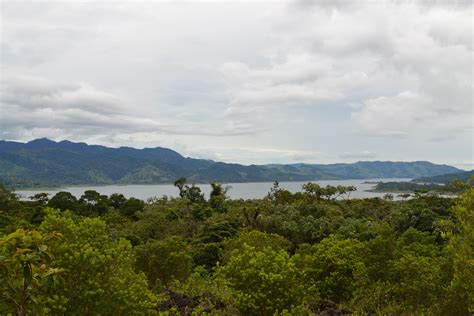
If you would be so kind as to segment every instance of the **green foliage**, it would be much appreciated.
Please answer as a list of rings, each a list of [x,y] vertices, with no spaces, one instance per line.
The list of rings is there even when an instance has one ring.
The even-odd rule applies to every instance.
[[[298,304],[302,291],[302,286],[299,280],[299,270],[286,251],[276,251],[268,247],[260,251],[248,245],[244,245],[242,250],[234,250],[230,259],[227,264],[218,268],[217,275],[225,280],[230,288],[236,291],[237,308],[245,315],[272,315],[275,311],[284,309],[292,306]]]
[[[248,231],[242,231],[234,238],[225,240],[223,244],[223,261],[226,262],[229,260],[232,254],[235,250],[239,251],[243,250],[246,245],[253,247],[257,250],[260,251],[267,247],[268,247],[276,251],[284,250],[289,251],[291,247],[291,243],[283,237],[279,235],[275,234],[262,232],[254,230]]]
[[[192,264],[192,260],[186,243],[182,238],[175,236],[162,240],[150,240],[144,245],[136,248],[137,256],[137,260],[136,265],[138,270],[144,272],[148,279],[152,287],[154,287],[157,280],[161,283],[159,284],[168,285],[173,281],[185,281],[191,272]]]
[[[178,178],[180,179],[175,180],[174,185],[176,187],[179,189],[179,193],[180,197],[185,197],[185,187],[187,180],[185,177]]]
[[[201,189],[193,184],[192,186],[187,188],[186,190],[185,197],[192,203],[204,203],[205,199],[204,198],[204,193],[201,192]]]
[[[439,297],[443,296],[443,279],[442,270],[444,259],[439,257],[438,247],[435,243],[435,237],[427,232],[422,232],[411,227],[397,238],[393,230],[385,226],[378,236],[368,243],[369,252],[365,259],[365,266],[363,270],[359,271],[356,290],[354,295],[356,305],[363,306],[366,311],[371,310],[380,313],[402,313],[406,312],[414,314],[432,313],[437,310]],[[381,271],[380,267],[385,267]]]
[[[450,183],[446,184],[442,191],[440,192],[447,194],[449,194],[458,195],[468,191],[474,186],[474,180],[466,180],[466,182],[464,182],[456,178]],[[474,171],[471,171],[471,174],[474,174]]]
[[[224,206],[224,202],[227,197],[226,196],[226,195],[228,188],[223,188],[222,185],[214,181],[211,184],[210,200],[209,201],[210,204],[213,209],[219,212],[225,212],[226,210]]]
[[[466,183],[467,182],[472,184],[471,178],[474,174],[474,170],[470,170],[470,171],[459,172],[455,173],[443,174],[435,176],[427,177],[423,177],[412,180],[413,182],[430,183],[450,184],[451,183],[455,180]]]
[[[134,218],[136,217],[136,213],[143,210],[145,206],[145,205],[144,201],[134,198],[130,198],[122,203],[118,208],[121,214],[127,217]]]
[[[358,270],[363,268],[364,263],[362,259],[365,252],[365,247],[360,241],[351,239],[343,239],[334,234],[329,237],[324,239],[320,243],[313,245],[303,245],[299,248],[297,253],[294,258],[298,269],[302,271],[302,278],[303,282],[306,286],[306,294],[311,297],[328,299],[337,303],[346,302],[350,300],[355,287],[355,277]]]
[[[9,210],[9,209],[13,208],[18,201],[18,199],[15,194],[11,190],[7,188],[1,183],[0,184],[0,212]]]
[[[5,313],[14,311],[19,315],[26,315],[32,313],[37,314],[41,314],[46,310],[42,296],[48,287],[53,286],[57,281],[56,277],[63,270],[60,268],[55,268],[50,265],[52,258],[49,250],[49,245],[53,239],[62,238],[61,234],[55,231],[45,235],[35,230],[29,231],[18,229],[17,231],[6,236],[0,239],[0,301],[5,308],[0,307],[0,313]]]
[[[399,312],[410,311],[416,314],[423,313],[427,308],[436,304],[440,289],[441,282],[441,268],[439,260],[435,257],[419,255],[412,252],[404,252],[395,260],[391,262],[390,271],[392,274],[392,298],[399,307]]]
[[[274,181],[273,186],[268,194],[266,198],[273,202],[277,204],[284,204],[289,203],[295,201],[296,195],[298,194],[293,194],[289,191],[281,188],[279,187],[279,183],[278,181]]]
[[[219,183],[213,183],[210,199],[206,202],[198,186],[187,186],[184,178],[176,183],[181,187],[182,198],[156,198],[145,202],[118,194],[108,197],[95,191],[86,191],[79,200],[67,192],[59,192],[48,201],[46,195],[39,195],[30,200],[18,200],[10,190],[0,187],[0,313],[72,315],[149,314],[159,313],[165,315],[300,315],[341,313],[393,315],[468,315],[473,312],[474,275],[473,258],[474,232],[473,208],[474,192],[464,184],[462,196],[452,198],[418,193],[406,200],[388,198],[340,199],[350,192],[350,188],[306,184],[305,192],[291,193],[282,189],[275,183],[268,196],[259,200],[232,200],[225,197],[226,190]]]
[[[181,235],[190,230],[188,222],[192,216],[189,208],[186,203],[179,202],[168,208],[166,203],[168,202],[161,201],[147,206],[144,211],[136,214],[137,220],[132,222],[124,222],[122,230],[122,235],[128,239],[136,241],[137,244],[145,242],[150,239],[163,239],[169,236],[176,235]]]
[[[202,307],[209,311],[213,311],[220,310],[217,314],[230,315],[234,315],[238,313],[234,306],[235,306],[235,298],[233,290],[228,287],[225,283],[225,280],[221,278],[217,278],[209,271],[202,267],[197,267],[185,282],[176,282],[173,287],[180,293],[188,297],[191,297],[198,301],[202,311]]]
[[[62,276],[63,282],[51,289],[50,296],[64,297],[66,304],[60,308],[67,314],[72,315],[93,314],[131,314],[142,315],[151,311],[155,298],[153,294],[149,291],[145,275],[134,273],[134,258],[130,243],[124,239],[110,240],[105,232],[105,224],[102,220],[94,218],[74,219],[70,213],[61,214],[51,211],[40,227],[44,233],[59,231],[64,237],[50,249],[54,259],[50,262],[52,267],[59,267],[65,270]]]
[[[326,187],[322,187],[315,183],[310,182],[303,185],[303,190],[305,194],[313,199],[320,200],[323,198],[327,200],[331,199],[332,197],[335,199],[343,195],[349,194],[357,189],[353,186],[335,186],[327,185]]]
[[[77,211],[79,207],[77,198],[75,196],[68,192],[67,192],[62,191],[57,193],[48,201],[48,205],[49,207],[59,209],[64,211],[65,210],[70,210]]]
[[[329,204],[325,201],[316,203],[310,202],[299,203],[298,200],[295,204],[285,205],[276,205],[271,210],[263,213],[258,216],[257,228],[266,232],[275,233],[283,236],[294,244],[307,243],[313,243],[318,242],[337,230],[344,221],[343,214],[339,208]]]
[[[115,193],[109,196],[109,205],[115,208],[115,209],[119,209],[124,205],[127,200],[123,194]]]
[[[458,234],[449,234],[450,239],[447,251],[448,251],[450,262],[452,266],[453,273],[451,281],[448,286],[447,299],[444,307],[445,311],[455,311],[460,314],[472,314],[474,311],[474,188],[471,188],[468,192],[464,193],[453,210],[456,217]]]
[[[186,198],[188,199],[190,203],[203,203],[204,201],[204,195],[205,194],[201,193],[201,189],[193,184],[194,185],[190,186],[186,185],[187,179],[183,177],[181,177],[174,182],[174,186],[176,186],[179,190],[179,196],[182,198]]]
[[[99,193],[94,190],[88,190],[80,197],[79,202],[82,205],[79,209],[79,214],[87,216],[96,216],[105,214],[108,208],[108,197]]]
[[[230,222],[224,219],[218,219],[216,220],[209,220],[205,222],[195,236],[192,246],[192,254],[193,260],[196,266],[203,266],[210,269],[216,265],[216,263],[222,260],[222,249],[224,240],[232,237],[236,235],[238,226],[237,222]]]
[[[351,164],[341,164],[315,165],[307,164],[248,166],[198,159],[186,158],[172,150],[160,147],[143,149],[125,148],[111,148],[100,146],[94,146],[66,141],[56,143],[47,139],[38,139],[25,144],[5,141],[0,142],[0,181],[19,187],[74,185],[81,184],[120,184],[171,183],[176,179],[183,176],[197,183],[209,183],[209,181],[232,182],[257,182],[278,180],[283,181],[311,181],[315,179],[335,179],[406,178],[412,178],[460,172],[461,170],[445,165],[437,165],[427,162],[359,162]]]
[[[399,192],[417,192],[415,191],[422,192],[439,192],[445,187],[437,184],[420,184],[412,182],[379,182],[374,188],[369,191],[374,192],[392,192],[390,193]]]

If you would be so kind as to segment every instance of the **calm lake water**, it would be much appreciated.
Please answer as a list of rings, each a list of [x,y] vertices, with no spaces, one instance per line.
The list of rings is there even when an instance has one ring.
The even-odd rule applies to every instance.
[[[37,193],[45,192],[53,195],[60,191],[66,191],[70,192],[78,198],[87,190],[95,190],[101,194],[110,195],[114,193],[120,193],[128,198],[133,197],[145,200],[154,197],[161,197],[164,195],[174,197],[178,197],[178,189],[171,184],[158,184],[154,185],[117,185],[95,186],[74,186],[57,189],[35,190],[19,190],[15,192],[22,198],[25,199]],[[337,180],[312,181],[322,186],[331,185],[355,186],[358,190],[351,193],[350,198],[382,197],[386,193],[365,192],[371,188],[376,184],[370,183],[365,183],[366,181],[371,182],[381,181],[385,182],[392,181],[408,181],[412,179],[390,179]],[[228,195],[233,199],[249,199],[262,198],[266,196],[273,184],[272,182],[260,182],[258,183],[229,183],[222,186],[229,186]],[[292,192],[297,192],[302,190],[302,185],[308,181],[302,182],[280,182],[279,186]],[[197,184],[208,198],[212,187],[208,184]]]

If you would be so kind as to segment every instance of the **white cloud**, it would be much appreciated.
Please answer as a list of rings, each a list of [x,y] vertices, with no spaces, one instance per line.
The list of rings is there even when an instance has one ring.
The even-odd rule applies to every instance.
[[[229,85],[230,104],[234,107],[245,107],[283,105],[298,105],[345,104],[351,107],[355,130],[365,135],[407,137],[421,134],[420,130],[435,126],[440,129],[430,131],[430,139],[434,134],[455,133],[466,135],[472,127],[472,121],[464,119],[472,117],[472,96],[473,86],[472,63],[472,12],[467,4],[460,6],[427,6],[415,3],[399,3],[386,1],[352,4],[347,7],[345,2],[300,2],[291,15],[286,15],[288,7],[279,12],[281,19],[274,35],[283,37],[282,43],[277,49],[280,58],[267,67],[251,67],[242,63],[228,63],[223,65],[221,70]]]
[[[376,154],[370,151],[366,150],[363,150],[365,151],[355,153],[351,153],[345,152],[340,154],[339,157],[339,158],[346,159],[360,159],[365,160],[370,159],[374,159],[378,156]]]
[[[232,124],[222,127],[196,123],[192,124],[179,122],[179,120],[149,118],[138,113],[134,113],[133,104],[128,104],[120,97],[107,92],[101,91],[87,84],[81,83],[69,83],[55,82],[41,78],[33,77],[7,77],[2,80],[0,87],[0,127],[0,137],[8,139],[20,139],[27,137],[76,138],[98,136],[104,137],[119,134],[131,134],[144,132],[177,135],[229,135],[246,133],[248,126],[233,126]]]
[[[93,3],[89,1],[53,2],[2,2],[1,56],[0,138],[26,140],[36,137],[66,138],[116,145],[141,146],[165,145],[198,155],[247,163],[302,160],[310,162],[329,162],[371,158],[390,159],[429,160],[452,163],[472,160],[473,108],[473,61],[472,1],[316,1],[300,0],[273,2],[109,2]],[[259,152],[257,148],[270,148],[283,150]]]

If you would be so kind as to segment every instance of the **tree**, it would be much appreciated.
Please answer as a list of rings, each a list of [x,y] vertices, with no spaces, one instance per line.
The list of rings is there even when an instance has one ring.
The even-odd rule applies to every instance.
[[[291,243],[283,237],[277,234],[267,233],[254,230],[248,231],[242,231],[234,238],[226,239],[223,245],[224,250],[223,255],[224,262],[227,262],[230,258],[234,250],[242,251],[246,245],[253,247],[258,251],[262,251],[264,248],[268,247],[276,251],[284,250],[285,251],[289,251],[291,247]]]
[[[14,207],[18,202],[18,198],[14,192],[5,187],[1,182],[0,184],[0,211],[8,211],[9,209]]]
[[[130,243],[125,239],[111,240],[106,231],[105,222],[97,218],[81,218],[73,217],[69,211],[61,214],[56,211],[50,210],[46,218],[39,228],[45,235],[55,231],[60,232],[64,237],[51,246],[50,251],[53,258],[51,262],[52,267],[64,269],[61,282],[49,291],[48,297],[61,297],[65,303],[50,312],[70,315],[99,314],[105,315],[118,314],[143,315],[151,312],[156,299],[153,293],[149,291],[146,276],[142,273],[135,273],[134,268],[135,258]]]
[[[277,251],[267,247],[259,251],[248,245],[244,245],[243,249],[234,251],[229,261],[226,265],[222,266],[217,269],[217,275],[225,281],[230,288],[234,290],[237,302],[237,308],[245,315],[272,315],[278,310],[282,310],[301,303],[302,285],[299,279],[299,271],[287,252],[283,250]]]
[[[174,185],[176,187],[179,189],[179,195],[180,197],[184,197],[185,195],[185,188],[187,180],[185,177],[178,178],[180,179],[175,180]]]
[[[341,196],[348,194],[350,195],[351,192],[356,191],[356,187],[352,186],[334,186],[328,185],[324,188],[315,183],[310,182],[303,185],[304,193],[308,196],[317,200],[320,200],[323,196],[326,200],[330,200],[332,196],[335,196],[334,200]]]
[[[337,303],[347,302],[351,299],[353,291],[356,287],[355,277],[358,270],[362,268],[364,264],[362,260],[365,248],[361,242],[353,239],[343,239],[335,235],[332,235],[322,240],[320,243],[312,245],[303,245],[298,250],[295,259],[297,266],[303,273],[303,279],[308,295],[328,299]]]
[[[201,191],[201,189],[193,184],[191,187],[187,187],[186,191],[185,192],[185,196],[190,202],[191,203],[203,203],[205,202],[204,195]]]
[[[80,209],[81,215],[92,216],[103,215],[107,211],[109,202],[107,195],[102,195],[98,192],[94,190],[86,190],[80,198],[78,202],[82,204]]]
[[[329,204],[325,201],[320,201],[317,203],[304,201],[299,203],[280,205],[274,205],[271,210],[259,215],[258,220],[258,228],[264,231],[279,234],[295,244],[304,243],[311,243],[318,242],[337,230],[344,220],[343,215],[340,209]]]
[[[458,233],[452,234],[448,234],[449,239],[448,252],[453,271],[451,282],[448,287],[447,300],[445,306],[446,311],[453,311],[460,314],[472,314],[474,311],[474,188],[471,187],[470,190],[462,194],[453,210],[455,214],[457,223],[456,228]]]
[[[393,284],[391,294],[392,299],[395,303],[400,312],[410,312],[414,314],[425,314],[430,307],[434,305],[438,301],[442,284],[441,281],[441,269],[440,260],[435,256],[426,256],[405,250],[398,258],[391,262],[390,271],[393,274],[392,279]]]
[[[226,195],[228,188],[229,187],[223,188],[222,185],[214,181],[211,184],[210,200],[209,201],[213,209],[221,212],[225,211],[224,204],[225,199],[227,198]]]
[[[123,194],[115,193],[113,193],[113,194],[109,196],[109,205],[117,209],[121,208],[122,206],[127,200]]]
[[[131,218],[135,218],[135,214],[139,211],[143,211],[145,205],[144,201],[132,197],[124,202],[120,207],[119,210],[121,214],[127,217]]]
[[[221,261],[222,257],[222,248],[224,240],[228,238],[231,238],[237,234],[238,228],[238,224],[235,222],[219,219],[210,219],[203,224],[193,239],[191,252],[195,265],[199,266],[202,265],[209,269],[215,266],[217,262]]]
[[[169,285],[170,282],[177,280],[183,281],[188,277],[191,272],[192,264],[192,259],[188,252],[186,243],[181,237],[173,236],[163,240],[150,240],[145,245],[137,247],[137,260],[136,265],[138,270],[144,272],[148,278],[151,287],[153,287],[157,284]]]
[[[182,293],[184,297],[190,297],[194,299],[190,302],[201,304],[190,314],[195,315],[210,313],[212,315],[216,314],[229,315],[236,315],[238,312],[235,307],[235,295],[234,291],[225,285],[225,281],[221,278],[215,278],[212,273],[204,268],[197,266],[186,280],[185,282],[177,282],[172,286],[177,292]],[[173,307],[178,305],[175,299],[175,302],[171,302]],[[220,310],[220,313],[215,313],[214,310]]]
[[[4,303],[7,310],[3,310],[0,306],[0,313],[8,313],[8,309],[15,310],[17,315],[38,314],[42,314],[45,307],[44,297],[46,288],[54,285],[57,281],[56,277],[63,269],[51,267],[50,263],[52,258],[49,252],[49,245],[53,239],[63,237],[59,232],[53,232],[43,235],[40,231],[18,229],[18,230],[0,239],[0,300]]]
[[[49,199],[48,196],[50,194],[46,193],[38,193],[30,197],[30,199],[33,201],[35,201],[41,205],[46,205]]]
[[[270,189],[270,192],[267,194],[267,198],[270,200],[274,201],[276,197],[276,194],[281,190],[283,190],[279,187],[279,183],[276,179],[273,183],[273,185]]]
[[[295,196],[289,191],[281,188],[279,187],[279,183],[278,181],[274,181],[272,188],[271,188],[269,193],[268,193],[266,198],[273,202],[277,203],[278,204],[285,204],[293,202],[295,200]]]
[[[61,192],[56,193],[48,202],[48,206],[52,208],[54,208],[62,210],[62,211],[69,210],[77,211],[79,207],[77,198],[75,196],[68,192],[61,191]]]
[[[303,188],[305,194],[317,200],[320,200],[324,192],[323,191],[323,190],[318,184],[309,182],[310,183],[303,184],[302,188]]]
[[[342,186],[338,185],[336,188],[336,194],[339,194],[333,199],[336,199],[341,196],[344,196],[344,198],[349,198],[351,193],[352,192],[357,191],[357,188],[354,186]]]
[[[188,199],[190,203],[201,203],[205,202],[204,195],[201,191],[201,189],[193,184],[192,186],[188,186],[186,183],[187,179],[185,177],[181,177],[174,182],[174,186],[176,186],[179,190],[179,194],[181,198],[186,198]]]
[[[186,213],[186,208],[188,208],[187,202],[183,199],[174,199],[172,205],[167,202],[162,202],[149,205],[141,212],[136,213],[137,220],[131,222],[127,222],[122,229],[122,236],[126,236],[128,240],[133,240],[135,244],[141,244],[145,243],[150,239],[164,239],[173,235],[185,235],[191,233],[191,228],[188,222],[191,215]],[[181,212],[183,208],[185,211]]]
[[[403,194],[398,194],[397,197],[402,198],[400,199],[405,200],[411,197],[411,194],[407,193],[401,193]]]
[[[454,195],[460,195],[465,192],[467,192],[472,188],[474,179],[466,182],[464,182],[458,179],[455,179],[450,183],[444,186],[440,191],[447,194]]]
[[[435,241],[435,236],[428,232],[423,232],[411,227],[397,238],[395,233],[391,228],[383,226],[377,237],[367,243],[368,250],[364,256],[365,266],[359,270],[354,302],[364,312],[372,311],[378,314],[431,314],[436,313],[437,304],[443,295],[443,286],[442,269],[444,261],[439,255],[439,251]]]

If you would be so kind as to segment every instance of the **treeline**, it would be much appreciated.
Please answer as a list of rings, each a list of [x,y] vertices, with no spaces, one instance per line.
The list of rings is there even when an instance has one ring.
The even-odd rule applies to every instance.
[[[411,199],[394,201],[390,198],[346,199],[355,187],[322,187],[313,183],[304,184],[301,192],[293,193],[280,188],[276,181],[265,198],[250,200],[229,200],[225,188],[214,182],[209,199],[205,198],[199,187],[187,184],[182,177],[174,183],[181,195],[177,198],[161,197],[143,201],[118,194],[107,196],[88,190],[79,199],[67,192],[60,192],[51,198],[45,194],[37,194],[29,201],[20,201],[13,192],[0,185],[0,314],[37,315],[290,315],[368,314],[393,315],[470,315],[474,310],[474,188],[464,185],[457,199],[419,193]]]
[[[412,182],[425,183],[430,183],[449,184],[453,182],[454,180],[458,180],[464,182],[472,182],[474,181],[470,180],[473,175],[474,177],[474,170],[469,170],[471,171],[466,171],[458,173],[456,173],[444,174],[435,176],[427,177],[423,177],[412,180]]]
[[[466,182],[461,181],[457,179],[455,179],[449,183],[445,184],[427,183],[403,182],[378,182],[373,189],[367,191],[371,192],[408,193],[414,193],[415,195],[430,194],[457,195],[461,192],[473,185],[470,181]],[[409,195],[401,194],[400,197],[405,198],[411,196]]]
[[[410,182],[380,182],[376,184],[375,189],[369,190],[372,192],[412,192],[417,191],[422,192],[439,191],[443,186],[436,184],[421,184]]]

